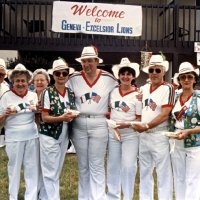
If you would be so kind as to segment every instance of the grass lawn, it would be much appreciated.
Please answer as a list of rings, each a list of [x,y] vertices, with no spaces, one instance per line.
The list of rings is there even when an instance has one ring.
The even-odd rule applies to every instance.
[[[61,200],[77,200],[78,184],[78,174],[76,156],[75,154],[67,154],[63,169],[61,176],[60,185]],[[8,200],[8,187],[7,168],[7,157],[4,148],[0,148],[0,199],[3,200]],[[135,193],[134,200],[138,200],[139,198],[138,191],[139,193],[139,175],[137,174],[135,186],[134,191],[135,189]],[[22,175],[20,188],[19,195],[19,199],[17,200],[24,200],[23,196],[25,188],[24,189],[23,172]],[[157,191],[155,187],[155,199],[157,199]],[[154,172],[154,177],[156,178],[155,174]]]

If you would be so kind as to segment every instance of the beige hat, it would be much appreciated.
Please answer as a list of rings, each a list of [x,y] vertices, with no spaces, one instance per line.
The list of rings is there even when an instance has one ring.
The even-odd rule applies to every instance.
[[[191,72],[195,72],[198,76],[199,74],[199,68],[195,69],[194,68],[192,64],[188,62],[182,62],[179,67],[179,70],[178,75],[187,73]]]
[[[6,71],[6,64],[4,60],[5,59],[0,58],[0,67],[4,68]]]
[[[180,74],[184,74],[186,73],[193,72],[197,74],[198,77],[199,75],[199,68],[197,68],[195,69],[191,63],[187,62],[182,62],[179,66],[179,72],[174,75],[174,82],[179,83],[178,78]]]
[[[66,69],[64,70],[68,69],[69,70],[69,74],[71,74],[75,71],[74,68],[69,67],[68,65],[63,59],[59,58],[60,59],[54,60],[53,64],[52,69],[48,69],[48,73],[51,75],[53,75],[54,72],[59,70]]]
[[[135,70],[135,78],[136,78],[138,77],[140,73],[139,64],[137,63],[131,63],[129,59],[126,57],[124,58],[122,58],[120,64],[116,65],[113,66],[112,69],[114,76],[118,79],[119,79],[118,75],[120,68],[125,67],[129,67]]]
[[[168,71],[169,67],[169,62],[164,60],[163,57],[164,56],[158,55],[152,55],[149,61],[149,65],[145,67],[142,69],[145,73],[150,73],[148,72],[149,68],[149,67],[157,65],[163,66],[164,67],[166,72]]]
[[[102,59],[98,57],[98,52],[96,47],[92,46],[87,46],[89,47],[84,47],[82,52],[81,57],[74,59],[77,61],[81,63],[82,58],[83,59],[92,58],[98,58],[100,64],[101,63],[104,61]]]
[[[178,73],[175,73],[173,77],[172,76],[173,84],[174,84],[178,86],[179,86],[179,83],[177,79],[179,75]]]

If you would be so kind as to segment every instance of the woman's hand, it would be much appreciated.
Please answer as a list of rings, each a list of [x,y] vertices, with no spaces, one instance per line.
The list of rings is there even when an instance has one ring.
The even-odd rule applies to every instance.
[[[10,107],[12,106],[8,107],[7,107],[4,113],[5,117],[7,117],[11,115],[18,113],[17,112],[16,108],[14,106]]]
[[[186,130],[182,130],[182,131],[177,133],[177,137],[176,138],[177,140],[181,140],[185,138],[187,135],[191,134],[191,129],[184,129]]]
[[[73,112],[65,112],[62,116],[64,122],[70,122],[75,118],[78,116],[71,113]]]

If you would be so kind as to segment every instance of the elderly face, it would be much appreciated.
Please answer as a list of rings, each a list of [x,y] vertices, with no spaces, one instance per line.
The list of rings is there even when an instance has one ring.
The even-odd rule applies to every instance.
[[[165,72],[164,67],[159,65],[157,65],[149,67],[149,72],[148,70],[149,74],[149,77],[152,84],[153,85],[158,85],[162,83],[163,82],[163,78],[165,74]]]
[[[41,92],[48,86],[48,82],[47,77],[43,74],[39,74],[35,75],[33,82],[34,84],[34,86],[36,90],[36,92]]]
[[[4,68],[0,66],[0,84],[3,82],[6,75],[6,72]]]
[[[26,75],[24,74],[21,75],[13,77],[13,83],[12,81],[13,85],[13,90],[19,95],[24,95],[25,93],[28,89],[28,80]]]

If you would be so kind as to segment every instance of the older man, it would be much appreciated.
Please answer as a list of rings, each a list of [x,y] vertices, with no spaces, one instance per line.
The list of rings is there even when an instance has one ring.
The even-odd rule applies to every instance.
[[[0,97],[1,97],[3,93],[9,90],[9,85],[4,80],[6,76],[6,65],[4,60],[0,58]],[[4,137],[5,139],[4,130],[5,129],[0,129],[0,147],[4,147],[5,146],[5,142]]]
[[[155,165],[158,179],[158,198],[161,200],[168,200],[172,199],[172,174],[170,158],[169,149],[169,142],[167,137],[162,134],[168,130],[168,118],[172,108],[173,102],[174,90],[172,85],[165,82],[163,77],[168,69],[168,62],[163,60],[163,57],[160,55],[152,55],[149,66],[148,66],[142,70],[149,74],[150,82],[142,87],[143,97],[142,124],[136,125],[132,125],[134,129],[140,132],[142,132],[140,136],[139,152],[140,166],[140,200],[154,200],[153,193],[153,180],[152,173]]]

